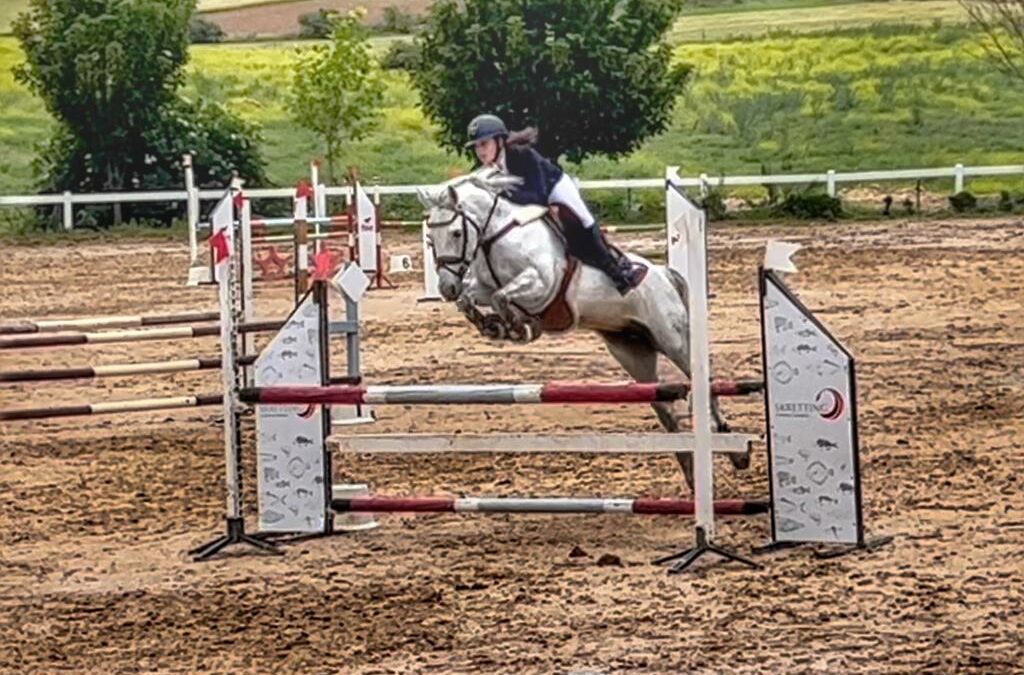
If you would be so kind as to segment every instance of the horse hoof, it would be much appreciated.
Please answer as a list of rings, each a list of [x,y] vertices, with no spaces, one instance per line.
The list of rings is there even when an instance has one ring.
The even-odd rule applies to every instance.
[[[497,340],[502,340],[509,337],[507,327],[496,315],[487,315],[481,323],[480,330],[481,334],[490,339]]]
[[[511,340],[521,344],[527,344],[531,342],[536,338],[534,333],[530,326],[526,325],[521,325],[510,329],[509,335]]]

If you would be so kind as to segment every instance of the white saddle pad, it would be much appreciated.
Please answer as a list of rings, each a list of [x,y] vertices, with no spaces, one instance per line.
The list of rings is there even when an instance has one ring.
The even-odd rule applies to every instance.
[[[511,219],[522,224],[527,224],[543,217],[548,213],[548,208],[540,205],[527,205],[519,208],[511,214]]]

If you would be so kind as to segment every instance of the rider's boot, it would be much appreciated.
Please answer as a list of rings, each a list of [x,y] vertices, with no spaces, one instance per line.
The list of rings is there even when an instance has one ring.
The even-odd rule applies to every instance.
[[[585,229],[580,238],[581,247],[586,251],[585,256],[580,256],[581,260],[605,273],[612,281],[619,294],[624,296],[641,283],[647,273],[647,267],[640,265],[634,265],[627,257],[617,258],[608,247],[599,227],[595,224]]]
[[[572,211],[563,207],[558,207],[559,218],[562,223],[567,242],[569,252],[583,263],[599,270],[609,276],[620,295],[625,295],[638,285],[646,276],[647,268],[643,265],[635,266],[625,257],[620,261],[610,251],[597,224],[585,228]]]

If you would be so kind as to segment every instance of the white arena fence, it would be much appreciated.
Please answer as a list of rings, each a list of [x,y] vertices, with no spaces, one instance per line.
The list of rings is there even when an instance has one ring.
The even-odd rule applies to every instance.
[[[954,193],[963,191],[968,178],[1024,176],[1024,165],[968,166],[959,163],[951,167],[842,172],[831,170],[823,172],[769,175],[715,176],[704,173],[691,174],[682,178],[682,187],[699,189],[703,192],[711,188],[772,185],[824,185],[829,196],[836,196],[840,185],[880,182],[900,182],[923,180],[952,179]],[[186,157],[184,163],[186,170],[184,190],[79,194],[70,193],[12,196],[0,196],[0,207],[60,206],[62,210],[64,230],[74,229],[76,206],[136,203],[185,203],[189,230],[191,261],[195,261],[199,254],[199,231],[205,229],[200,217],[200,201],[217,201],[223,194],[224,188],[198,190],[193,178],[191,157]],[[664,190],[666,180],[659,178],[582,180],[577,183],[582,190]],[[384,195],[415,195],[418,189],[430,189],[433,185],[363,185],[377,204]],[[246,196],[251,199],[293,199],[295,187],[247,189]],[[324,186],[325,196],[352,199],[352,188],[348,186]],[[315,163],[311,167],[312,185],[319,186],[318,169]]]

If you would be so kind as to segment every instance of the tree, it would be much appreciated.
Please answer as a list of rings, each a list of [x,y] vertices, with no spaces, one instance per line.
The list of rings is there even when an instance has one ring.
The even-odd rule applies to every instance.
[[[988,39],[985,45],[986,52],[1004,71],[1024,80],[1024,0],[960,0],[972,20],[984,31]]]
[[[324,143],[329,178],[333,180],[343,142],[361,140],[373,129],[379,119],[384,87],[380,69],[370,52],[365,33],[360,23],[361,13],[352,12],[334,21],[330,43],[298,51],[299,57],[296,63],[289,105],[293,116],[300,125],[316,133]]]
[[[419,21],[418,17],[399,8],[392,5],[384,7],[382,21],[380,28],[387,33],[407,34],[414,32]]]
[[[225,159],[248,172],[243,176],[253,183],[265,182],[255,129],[215,106],[191,104],[178,96],[188,55],[190,21],[195,9],[195,0],[31,0],[28,12],[16,19],[14,30],[26,55],[26,62],[16,69],[16,78],[38,95],[57,123],[53,138],[42,150],[37,163],[41,190],[85,192],[179,187],[182,181],[181,155],[202,150],[196,157],[198,172],[211,178],[211,167],[221,167],[216,181],[222,184],[230,178],[230,169],[222,165]]]
[[[339,15],[337,11],[320,8],[319,10],[301,15],[298,20],[300,28],[299,37],[306,39],[325,39],[330,37],[332,30],[333,23],[338,19]]]
[[[430,12],[420,42],[420,66],[412,75],[427,114],[439,125],[442,142],[461,150],[468,123],[477,113],[488,112],[501,116],[512,129],[534,124],[540,131],[539,151],[554,158],[564,153],[573,161],[594,153],[615,157],[632,151],[645,139],[665,129],[676,98],[685,81],[689,69],[671,65],[671,50],[662,38],[681,8],[681,0],[436,0]]]
[[[223,41],[225,37],[225,31],[217,24],[198,15],[194,15],[190,23],[190,41],[194,44],[201,44],[218,43]]]
[[[414,42],[403,40],[394,40],[381,60],[381,66],[386,69],[391,70],[403,70],[410,71],[414,70],[419,62],[419,48]]]

